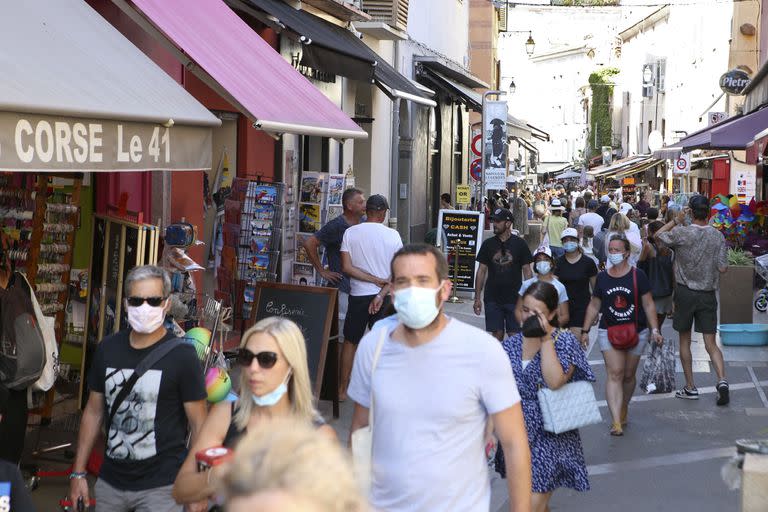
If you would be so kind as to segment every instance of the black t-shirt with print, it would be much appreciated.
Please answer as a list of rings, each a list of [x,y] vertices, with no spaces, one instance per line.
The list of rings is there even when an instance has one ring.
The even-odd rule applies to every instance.
[[[36,509],[17,465],[11,463],[4,460],[0,460],[0,511],[7,510],[11,512],[35,512]]]
[[[533,262],[533,256],[525,241],[516,235],[512,235],[503,243],[497,235],[488,239],[482,244],[477,256],[477,261],[487,266],[488,270],[484,293],[484,301],[502,304],[514,304],[518,297],[518,292],[522,283],[522,267]]]
[[[634,322],[636,313],[637,315],[638,331],[647,328],[647,320],[642,304],[642,296],[651,291],[650,283],[646,275],[642,270],[634,268],[623,277],[617,278],[610,276],[607,271],[600,272],[597,276],[593,296],[600,298],[601,302],[601,317],[599,328],[604,329],[610,326]],[[633,271],[637,272],[637,299],[635,299],[635,292],[633,282]],[[635,312],[635,300],[637,300],[637,307],[639,311]]]
[[[172,484],[187,453],[185,445],[188,425],[183,403],[206,399],[206,392],[202,368],[194,348],[190,343],[175,348],[158,362],[138,380],[115,414],[108,436],[104,462],[99,476],[118,490],[140,491]],[[170,333],[151,347],[140,349],[131,348],[129,338],[130,330],[124,330],[103,339],[97,349],[88,378],[89,390],[104,394],[104,417],[106,422],[114,399],[142,359],[157,346],[175,337]]]

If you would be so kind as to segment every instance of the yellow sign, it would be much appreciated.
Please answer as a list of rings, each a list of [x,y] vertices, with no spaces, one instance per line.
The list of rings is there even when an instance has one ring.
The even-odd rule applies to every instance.
[[[623,185],[634,185],[635,183],[635,178],[624,178],[623,181]]]
[[[469,185],[456,185],[456,204],[468,205],[470,204],[471,190]]]

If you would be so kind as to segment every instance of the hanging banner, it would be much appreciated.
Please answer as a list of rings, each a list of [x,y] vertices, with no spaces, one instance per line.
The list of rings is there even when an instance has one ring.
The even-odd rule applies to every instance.
[[[506,101],[491,101],[485,100],[483,104],[484,137],[483,154],[483,169],[485,190],[497,190],[505,187],[506,170],[508,166],[507,161],[508,146],[507,131],[508,108]]]
[[[449,265],[449,276],[459,290],[474,291],[475,278],[477,265],[476,258],[482,239],[484,220],[484,214],[480,212],[460,210],[439,210],[438,227],[443,231],[437,238],[439,244],[446,255]],[[458,246],[458,261],[455,259]]]

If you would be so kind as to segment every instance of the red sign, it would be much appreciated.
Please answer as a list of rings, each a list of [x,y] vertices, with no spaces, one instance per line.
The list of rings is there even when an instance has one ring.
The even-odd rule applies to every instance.
[[[470,176],[476,181],[480,181],[482,172],[482,162],[480,158],[479,158],[472,161],[470,165]]]
[[[481,140],[481,134],[478,134],[473,137],[471,145],[472,152],[477,156],[481,156],[481,149],[478,145],[478,144]]]

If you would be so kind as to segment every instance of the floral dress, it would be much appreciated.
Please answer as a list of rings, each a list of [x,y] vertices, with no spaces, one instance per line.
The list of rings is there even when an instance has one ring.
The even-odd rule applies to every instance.
[[[519,333],[504,339],[503,346],[510,360],[520,394],[532,460],[532,491],[538,493],[547,493],[561,487],[582,491],[590,490],[587,471],[580,438],[578,430],[555,434],[545,431],[537,394],[538,389],[546,386],[541,367],[541,352],[537,353],[524,370],[522,364],[522,353],[523,337]],[[572,365],[576,368],[569,382],[582,381],[596,381],[582,348],[574,335],[570,331],[562,330],[556,339],[556,330],[552,335],[555,340],[555,350],[565,372]],[[507,478],[503,452],[499,446],[496,456],[496,470],[502,477]]]

